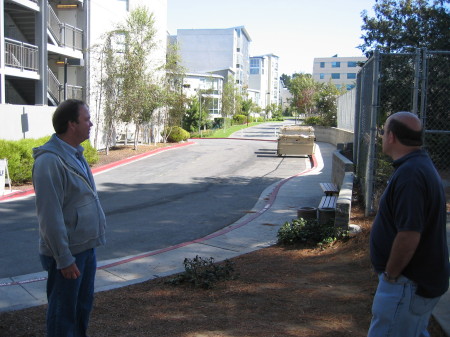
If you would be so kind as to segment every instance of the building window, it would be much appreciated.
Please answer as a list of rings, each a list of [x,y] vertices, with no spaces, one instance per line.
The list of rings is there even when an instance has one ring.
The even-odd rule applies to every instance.
[[[320,68],[324,68],[325,66],[325,62],[320,62]]]
[[[348,61],[347,66],[350,67],[356,67],[357,65],[356,61]]]
[[[353,84],[347,84],[346,86],[347,90],[350,90],[354,88],[356,86]]]
[[[340,68],[340,62],[335,62],[337,61],[333,62],[332,63],[332,68]]]
[[[250,59],[250,74],[259,74],[260,72],[260,64],[259,59],[258,59],[254,58],[256,59]]]
[[[238,46],[236,49],[237,52],[240,52],[240,48]]]
[[[340,79],[340,73],[332,73],[331,76],[332,79]]]
[[[325,78],[325,74],[324,73],[320,73],[319,77],[321,78],[319,79],[324,79]]]
[[[347,73],[347,79],[356,79],[356,73]]]

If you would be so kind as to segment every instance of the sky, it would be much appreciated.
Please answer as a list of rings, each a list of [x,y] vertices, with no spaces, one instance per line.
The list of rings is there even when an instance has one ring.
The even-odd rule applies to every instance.
[[[256,56],[266,54],[274,54],[279,56],[279,67],[280,75],[284,73],[288,75],[295,73],[312,73],[314,57],[349,56],[363,56],[362,52],[355,47],[363,43],[361,27],[362,23],[361,12],[366,9],[372,17],[375,0],[225,0],[168,0],[168,30],[171,35],[176,35],[177,29],[200,29],[229,28],[237,26],[244,26],[252,40],[250,44],[250,56]]]

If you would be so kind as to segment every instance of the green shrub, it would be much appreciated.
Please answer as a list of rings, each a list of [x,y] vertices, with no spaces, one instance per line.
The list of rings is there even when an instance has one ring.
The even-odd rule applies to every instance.
[[[178,126],[175,126],[170,128],[170,132],[168,134],[168,139],[167,137],[168,142],[178,142],[186,140],[189,138],[190,138],[190,133]]]
[[[96,163],[97,163],[99,159],[98,152],[92,145],[89,140],[85,140],[81,145],[83,146],[84,150],[83,154],[89,165],[91,166]]]
[[[286,222],[279,230],[277,234],[278,243],[283,244],[291,244],[302,243],[322,246],[323,245],[332,243],[338,239],[348,237],[348,232],[334,226],[334,221],[331,221],[325,224],[320,224],[316,219],[311,219],[297,218],[299,219],[294,219],[290,222]]]
[[[233,116],[233,120],[234,124],[243,124],[247,122],[247,117],[244,115],[240,115],[238,114]]]
[[[23,184],[31,181],[32,177],[32,169],[34,162],[32,155],[32,149],[44,145],[50,138],[50,136],[46,136],[38,139],[25,139],[14,141],[0,140],[0,159],[6,158],[8,161],[8,169],[11,180],[13,184]],[[88,140],[87,140],[81,144],[85,148],[84,155],[90,165],[95,164],[98,160],[98,153],[92,146]]]
[[[312,125],[310,126],[318,125],[322,125],[324,124],[322,119],[320,117],[316,117],[312,116],[314,117],[309,117],[305,118],[304,123],[306,125]]]
[[[183,283],[190,283],[197,287],[208,289],[213,288],[213,287],[217,281],[233,279],[234,267],[234,263],[228,260],[225,260],[224,264],[214,264],[214,258],[204,259],[197,255],[194,259],[185,258],[184,261],[185,272],[169,280],[168,283],[175,285]]]

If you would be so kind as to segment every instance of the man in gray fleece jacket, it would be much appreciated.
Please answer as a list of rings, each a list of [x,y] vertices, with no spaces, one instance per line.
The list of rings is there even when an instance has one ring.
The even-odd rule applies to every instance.
[[[61,103],[54,113],[52,121],[56,132],[46,144],[32,150],[35,161],[33,169],[33,183],[36,195],[36,206],[39,225],[39,251],[43,268],[48,271],[47,290],[48,305],[47,314],[47,336],[61,337],[66,336],[85,337],[93,302],[96,262],[95,247],[105,244],[105,216],[99,201],[91,171],[83,155],[83,148],[80,144],[89,137],[89,132],[92,125],[88,107],[83,101],[70,99]]]

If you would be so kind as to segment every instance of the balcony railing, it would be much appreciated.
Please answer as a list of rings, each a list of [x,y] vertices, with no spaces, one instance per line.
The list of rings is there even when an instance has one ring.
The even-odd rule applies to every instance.
[[[48,90],[54,99],[59,103],[64,99],[64,85],[60,83],[54,73],[48,67]],[[83,100],[83,87],[79,86],[71,85],[67,84],[67,99],[76,99]]]
[[[62,84],[61,86],[61,84],[49,67],[48,70],[48,85],[47,90],[58,103],[61,101]]]
[[[17,68],[23,70],[38,71],[38,47],[33,45],[7,38],[5,38],[5,65],[11,67]]]
[[[83,30],[70,25],[66,23],[61,22],[51,6],[48,4],[48,27],[59,46],[67,47],[71,48],[75,50],[83,50]]]

